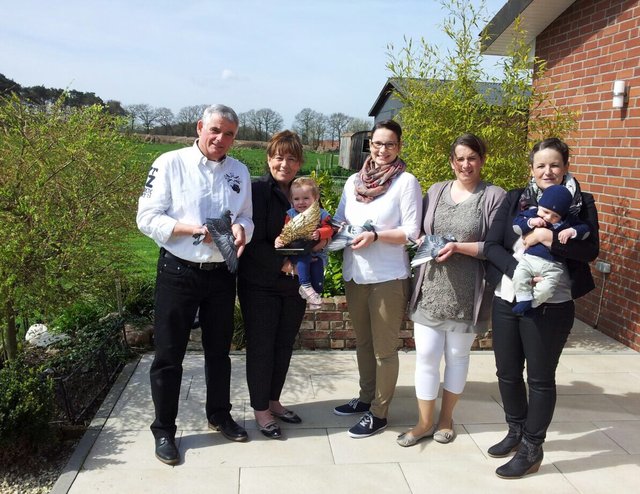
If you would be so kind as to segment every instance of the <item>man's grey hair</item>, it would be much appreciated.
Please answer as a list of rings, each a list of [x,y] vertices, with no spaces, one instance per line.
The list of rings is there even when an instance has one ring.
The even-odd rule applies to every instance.
[[[232,122],[239,128],[239,119],[235,111],[231,108],[227,106],[219,104],[215,104],[206,108],[203,113],[202,120],[204,124],[207,124],[210,119],[215,115],[219,115],[223,118]]]

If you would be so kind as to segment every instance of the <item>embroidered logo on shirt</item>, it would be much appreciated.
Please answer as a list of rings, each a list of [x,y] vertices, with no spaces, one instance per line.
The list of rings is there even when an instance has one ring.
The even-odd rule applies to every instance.
[[[228,173],[224,175],[224,176],[226,180],[229,185],[236,193],[240,193],[241,188],[240,187],[240,181],[241,183],[240,177],[231,173]]]
[[[152,167],[151,166],[148,176],[146,184],[145,182],[145,187],[142,193],[142,197],[145,198],[149,198],[151,195],[153,186],[152,184],[156,177],[155,174],[158,170],[158,168]]]

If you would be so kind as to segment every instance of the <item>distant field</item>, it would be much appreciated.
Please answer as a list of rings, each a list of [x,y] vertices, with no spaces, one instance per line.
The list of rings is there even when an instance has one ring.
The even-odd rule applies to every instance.
[[[331,175],[342,176],[348,176],[351,172],[345,170],[338,166],[338,155],[329,153],[318,153],[309,151],[305,151],[304,156],[304,163],[301,174],[309,174],[312,170],[321,171],[328,171]],[[259,176],[264,174],[266,170],[266,152],[264,149],[246,148],[232,148],[229,154],[247,165],[252,176]],[[165,152],[185,147],[181,144],[155,143],[144,143],[141,148],[141,152],[145,161],[150,165],[156,157]]]

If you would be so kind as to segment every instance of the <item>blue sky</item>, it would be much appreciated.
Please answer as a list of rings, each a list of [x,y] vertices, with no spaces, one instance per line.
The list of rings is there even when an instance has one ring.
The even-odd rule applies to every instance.
[[[26,0],[14,1],[0,0],[0,73],[25,86],[39,85],[93,92],[104,100],[113,99],[125,104],[147,103],[156,107],[165,106],[176,112],[184,106],[208,103],[225,103],[240,112],[267,107],[280,113],[289,128],[296,113],[306,106],[324,114],[339,112],[364,119],[390,74],[386,68],[388,43],[402,48],[404,36],[418,40],[422,37],[435,44],[447,46],[447,39],[440,29],[445,13],[438,0],[211,0],[207,1],[65,0],[61,2]],[[486,13],[489,19],[505,4],[507,0],[486,0]]]

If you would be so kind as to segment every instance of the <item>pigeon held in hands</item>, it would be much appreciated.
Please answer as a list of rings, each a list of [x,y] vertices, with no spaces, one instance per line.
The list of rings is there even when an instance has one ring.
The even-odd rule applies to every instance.
[[[332,225],[336,226],[340,228],[337,233],[334,234],[326,249],[329,251],[336,251],[341,250],[352,244],[355,237],[361,233],[374,230],[371,220],[367,220],[362,226],[352,225],[343,225],[332,221]]]
[[[231,227],[231,213],[228,209],[220,218],[207,218],[205,224],[213,240],[220,251],[225,261],[230,272],[235,273],[238,267],[237,248],[235,244],[235,239]]]
[[[417,266],[437,257],[439,252],[447,243],[456,241],[455,237],[451,235],[437,236],[439,235],[426,235],[417,250],[411,262],[411,267]]]

